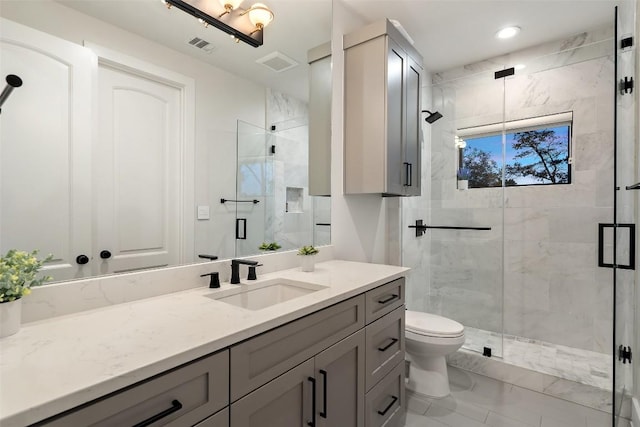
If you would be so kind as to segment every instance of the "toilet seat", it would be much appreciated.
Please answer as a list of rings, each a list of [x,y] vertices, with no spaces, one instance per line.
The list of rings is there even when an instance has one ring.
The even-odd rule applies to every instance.
[[[405,320],[405,329],[415,334],[429,337],[446,338],[456,338],[464,336],[464,326],[458,322],[444,317],[433,314],[407,310]]]

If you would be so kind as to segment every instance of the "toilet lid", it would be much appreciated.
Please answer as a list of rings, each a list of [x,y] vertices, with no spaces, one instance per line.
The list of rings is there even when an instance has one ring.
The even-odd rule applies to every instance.
[[[406,330],[420,335],[440,337],[458,337],[464,334],[464,326],[458,322],[438,315],[428,313],[406,310],[405,326]]]

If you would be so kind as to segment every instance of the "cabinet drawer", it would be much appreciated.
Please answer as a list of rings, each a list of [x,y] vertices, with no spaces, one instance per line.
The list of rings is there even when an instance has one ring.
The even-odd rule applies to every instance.
[[[389,313],[404,304],[405,295],[404,290],[405,279],[403,277],[378,287],[370,291],[366,292],[365,296],[366,302],[366,323],[368,324]]]
[[[216,414],[202,421],[193,427],[229,427],[229,408],[227,407]]]
[[[383,425],[386,427],[400,427],[404,425],[406,414],[405,387],[404,380],[404,363],[400,363],[366,395],[365,402],[366,408],[365,419],[367,427],[379,427]]]
[[[231,400],[235,401],[245,395],[292,368],[353,333],[364,326],[364,296],[360,295],[274,329],[230,348],[231,390]]]
[[[89,404],[44,424],[48,426],[90,426],[109,427],[133,426],[156,417],[153,426],[171,426],[178,427],[195,424],[228,405],[229,357],[228,349],[148,380]]]
[[[399,363],[405,359],[405,338],[404,334],[405,320],[405,307],[401,306],[387,315],[368,325],[365,330],[366,338],[366,389],[369,390],[376,384]]]

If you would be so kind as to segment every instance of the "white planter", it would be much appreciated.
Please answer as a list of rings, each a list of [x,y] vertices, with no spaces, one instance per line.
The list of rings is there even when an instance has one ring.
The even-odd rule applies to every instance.
[[[301,261],[301,270],[304,272],[313,272],[315,267],[315,255],[300,255]]]
[[[22,300],[18,299],[11,302],[0,303],[0,338],[15,334],[19,331],[21,323],[21,316]]]
[[[457,188],[460,190],[467,190],[468,188],[468,180],[458,180],[457,183]]]

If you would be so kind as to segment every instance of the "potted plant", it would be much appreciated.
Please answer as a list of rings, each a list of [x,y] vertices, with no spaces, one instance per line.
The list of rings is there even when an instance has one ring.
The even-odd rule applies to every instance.
[[[258,249],[264,251],[275,251],[281,248],[281,247],[277,242],[273,242],[269,243],[263,242],[259,247]]]
[[[0,257],[0,338],[14,334],[19,331],[21,319],[21,309],[22,297],[31,293],[30,287],[39,286],[52,278],[48,276],[36,277],[38,272],[44,263],[52,259],[52,254],[42,260],[38,260],[36,256],[39,251],[35,250],[31,253],[12,249],[7,252],[5,256]]]
[[[457,172],[457,188],[460,190],[467,190],[468,188],[468,183],[470,176],[470,172],[468,168],[459,168]]]
[[[319,250],[312,245],[308,246],[304,246],[299,249],[297,255],[302,256],[301,261],[301,268],[303,272],[313,272],[315,267],[315,255],[319,253]]]

